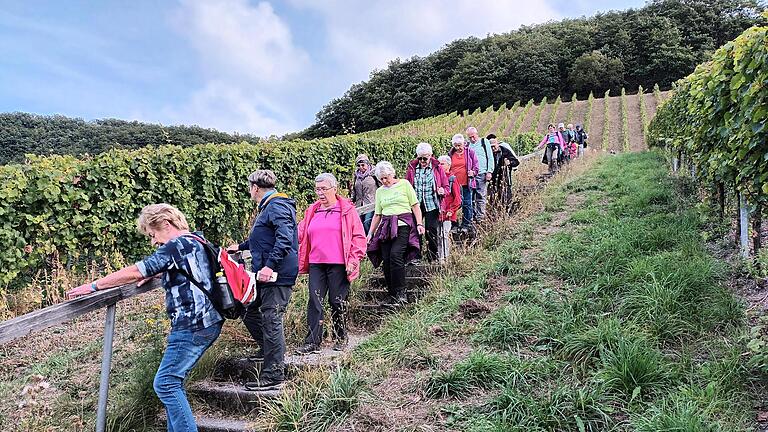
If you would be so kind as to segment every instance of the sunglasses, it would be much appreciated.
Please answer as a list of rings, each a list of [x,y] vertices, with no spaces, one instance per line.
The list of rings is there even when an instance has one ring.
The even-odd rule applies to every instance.
[[[422,161],[428,161],[429,159],[429,157],[418,157],[417,160]]]

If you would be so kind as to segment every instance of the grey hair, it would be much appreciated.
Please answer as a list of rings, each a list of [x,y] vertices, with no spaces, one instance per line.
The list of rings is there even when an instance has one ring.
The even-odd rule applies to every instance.
[[[338,186],[338,182],[336,178],[333,174],[329,173],[321,173],[315,178],[315,182],[318,183],[323,181],[327,181],[329,184],[331,188],[337,188]]]
[[[452,164],[451,157],[447,155],[442,155],[438,157],[438,161],[441,163],[446,163],[450,165]]]
[[[380,179],[385,176],[390,175],[394,177],[396,175],[395,170],[393,166],[390,162],[386,161],[381,161],[376,164],[375,171],[376,177]]]
[[[453,136],[451,141],[452,141],[453,144],[461,142],[462,143],[466,142],[465,141],[465,139],[463,135],[459,133]]]
[[[425,142],[420,142],[416,147],[416,154],[417,156],[426,155],[432,155],[433,153],[432,147],[430,144]]]
[[[478,132],[476,128],[472,126],[468,126],[470,127],[467,127],[465,132],[468,134],[471,132],[475,132],[476,133]]]
[[[248,181],[253,184],[254,184],[260,188],[269,189],[273,189],[276,184],[276,176],[273,171],[269,170],[256,170],[248,176]]]

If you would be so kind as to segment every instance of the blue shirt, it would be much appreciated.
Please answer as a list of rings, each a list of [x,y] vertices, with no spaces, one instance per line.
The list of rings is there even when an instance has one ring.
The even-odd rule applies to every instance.
[[[183,269],[197,281],[207,290],[211,290],[211,274],[207,255],[202,245],[198,241],[188,237],[181,236],[167,242],[158,248],[156,252],[136,264],[143,277],[150,277],[164,272],[162,279],[162,284],[165,290],[166,310],[173,330],[189,330],[193,331],[206,328],[223,320],[206,295],[202,292],[181,272],[172,270]],[[201,233],[194,234],[202,237]]]
[[[478,174],[493,173],[495,169],[495,161],[494,161],[492,148],[488,139],[484,138],[480,138],[475,142],[468,140],[468,147],[474,151],[478,160]]]

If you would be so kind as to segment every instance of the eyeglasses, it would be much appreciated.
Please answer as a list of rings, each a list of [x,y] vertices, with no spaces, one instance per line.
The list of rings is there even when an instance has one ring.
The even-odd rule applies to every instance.
[[[334,188],[330,187],[316,187],[315,190],[316,193],[324,193]]]
[[[422,161],[427,161],[431,158],[423,156],[421,157],[417,157],[417,160]]]

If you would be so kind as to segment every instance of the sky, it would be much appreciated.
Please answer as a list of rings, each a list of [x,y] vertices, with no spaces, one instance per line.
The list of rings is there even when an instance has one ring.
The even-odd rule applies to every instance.
[[[508,32],[523,26],[569,17],[590,16],[597,12],[642,7],[645,0],[594,1],[584,0],[293,0],[271,1],[241,0],[66,0],[0,0],[0,112],[28,112],[47,115],[58,114],[86,119],[115,118],[165,124],[184,124],[263,136],[299,131],[312,124],[316,113],[333,98],[340,97],[352,84],[367,80],[372,70],[385,68],[392,59],[426,55],[459,38]]]

